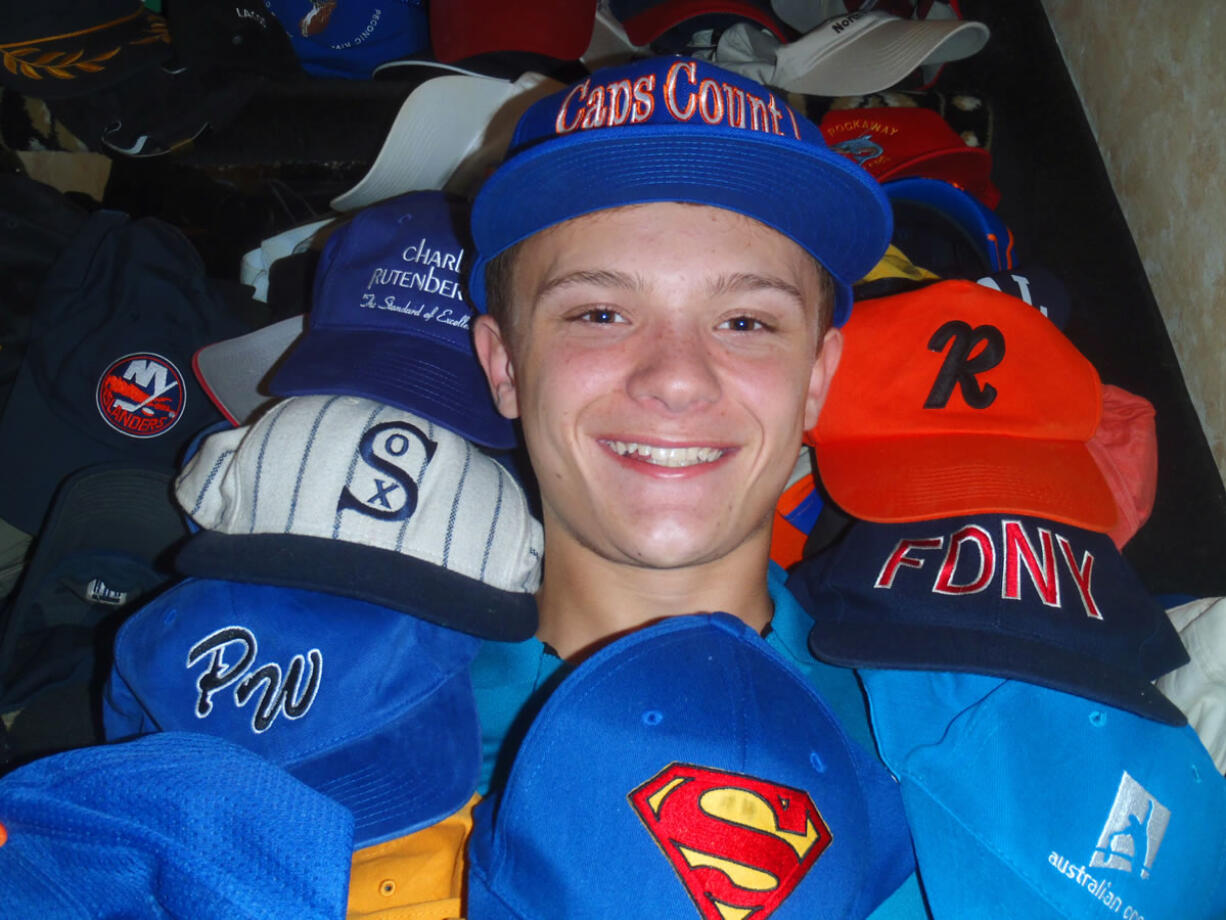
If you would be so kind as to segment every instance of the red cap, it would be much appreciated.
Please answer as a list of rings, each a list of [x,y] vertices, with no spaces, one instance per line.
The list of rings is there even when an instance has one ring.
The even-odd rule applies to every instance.
[[[1150,517],[1156,496],[1158,461],[1158,452],[1154,406],[1148,400],[1111,385],[1104,385],[1100,423],[1088,446],[1114,496],[1119,517],[1117,524],[1108,533],[1116,547],[1121,549]]]
[[[530,2],[508,3],[501,0],[432,0],[429,11],[432,53],[438,62],[453,62],[490,52],[528,52],[566,61],[577,61],[588,48],[593,32],[597,4],[596,0],[534,0]]]
[[[1099,426],[1103,390],[1096,369],[1046,317],[1019,299],[968,281],[950,280],[902,294],[858,303],[843,330],[844,350],[818,424],[805,438],[815,446],[819,475],[831,499],[851,516],[875,522],[904,522],[982,513],[1015,513],[1041,517],[1107,533],[1117,522],[1116,501],[1088,446]]]
[[[880,181],[906,177],[919,177],[944,180],[972,194],[988,207],[993,208],[999,203],[1000,193],[990,180],[992,161],[990,152],[985,148],[968,146],[939,113],[927,108],[881,107],[829,110],[821,120],[820,127],[829,147],[858,163]]]

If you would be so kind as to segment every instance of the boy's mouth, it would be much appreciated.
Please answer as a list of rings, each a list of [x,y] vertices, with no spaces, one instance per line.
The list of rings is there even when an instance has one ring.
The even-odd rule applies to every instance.
[[[665,447],[629,442],[607,440],[602,442],[620,456],[635,459],[663,467],[680,468],[715,462],[727,453],[725,449],[707,446],[679,447]]]

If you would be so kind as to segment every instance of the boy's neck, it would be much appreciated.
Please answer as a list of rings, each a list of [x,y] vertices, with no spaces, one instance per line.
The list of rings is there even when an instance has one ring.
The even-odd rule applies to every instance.
[[[654,569],[611,562],[578,545],[551,546],[547,543],[543,582],[537,593],[540,620],[536,635],[565,660],[580,661],[609,642],[648,623],[673,615],[722,611],[733,614],[758,631],[765,630],[774,612],[767,586],[768,553],[750,547],[710,563],[675,569]]]

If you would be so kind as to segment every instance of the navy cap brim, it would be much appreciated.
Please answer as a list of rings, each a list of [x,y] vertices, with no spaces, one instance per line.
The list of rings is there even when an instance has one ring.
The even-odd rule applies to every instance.
[[[366,601],[416,616],[423,620],[483,638],[501,641],[521,641],[534,635],[537,627],[537,610],[534,594],[506,591],[417,558],[383,548],[320,537],[281,533],[232,534],[203,530],[186,539],[175,556],[175,566],[182,574],[311,590]]]
[[[512,156],[485,182],[473,206],[472,226],[478,257],[472,266],[471,296],[478,309],[485,311],[484,268],[490,258],[543,229],[588,213],[634,204],[671,201],[704,204],[743,214],[789,237],[817,259],[833,276],[836,288],[834,324],[842,324],[851,309],[851,284],[871,270],[887,247],[892,231],[892,211],[878,182],[845,157],[805,142],[731,128],[644,125],[624,134],[594,130],[549,140]]]

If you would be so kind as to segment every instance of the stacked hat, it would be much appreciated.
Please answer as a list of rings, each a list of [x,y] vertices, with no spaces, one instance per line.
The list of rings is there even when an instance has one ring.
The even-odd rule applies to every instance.
[[[12,724],[14,746],[26,753],[60,750],[101,741],[95,726],[95,672],[100,636],[109,636],[112,626],[175,578],[169,557],[175,544],[189,533],[171,493],[173,470],[130,463],[108,463],[85,468],[64,479],[39,534],[17,590],[0,613],[0,712],[21,711]]]
[[[1156,686],[1183,710],[1220,771],[1226,774],[1226,657],[1222,654],[1226,645],[1226,597],[1204,597],[1170,607],[1167,612],[1189,654],[1189,662],[1158,679]]]
[[[356,185],[332,199],[331,208],[345,213],[409,191],[446,188],[463,194],[474,189],[505,152],[516,120],[532,101],[563,87],[559,82],[529,70],[513,81],[472,73],[436,73],[419,83],[405,98],[372,165]]]
[[[872,754],[850,741],[817,693],[748,626],[727,614],[670,617],[610,644],[570,672],[538,712],[516,756],[503,792],[477,806],[469,846],[469,918],[606,918],[623,912],[630,883],[637,909],[650,916],[757,917],[866,917],[910,875],[914,865],[896,784]]]
[[[862,169],[828,148],[818,128],[758,82],[700,60],[661,57],[599,70],[567,89],[535,102],[519,120],[506,160],[482,187],[473,205],[472,226],[478,257],[472,265],[472,298],[479,309],[485,309],[484,267],[492,257],[545,228],[588,213],[629,204],[662,201],[690,202],[740,212],[786,235],[815,257],[833,276],[836,288],[835,323],[844,322],[851,307],[851,284],[873,267],[888,244],[892,217],[879,185]],[[825,203],[820,215],[811,207],[813,200]],[[612,166],[632,162],[633,169]]]
[[[1088,446],[1100,424],[1103,387],[1093,366],[1047,318],[1022,300],[969,281],[945,281],[911,292],[860,303],[845,332],[841,362],[817,425],[806,436],[815,446],[818,469],[828,496],[851,516],[877,522],[904,522],[982,513],[1014,513],[1048,519],[1099,532],[1111,531],[1119,518],[1114,495]]]
[[[1226,782],[1190,726],[1176,727],[1031,683],[970,674],[861,670],[873,714],[873,726],[883,760],[899,778],[927,899],[934,917],[1022,917],[1055,920],[1072,917],[1171,917],[1212,920],[1226,915]]]
[[[32,322],[30,343],[0,422],[0,516],[29,534],[39,530],[55,489],[67,475],[86,466],[111,461],[149,463],[173,469],[179,463],[183,446],[202,428],[220,418],[191,373],[191,356],[202,344],[248,332],[252,322],[224,298],[206,276],[200,257],[187,239],[174,227],[153,219],[131,220],[120,212],[102,210],[91,215],[48,272]]]
[[[136,0],[93,0],[87,4],[76,0],[49,0],[40,3],[14,6],[7,12],[0,33],[0,46],[5,66],[0,69],[0,83],[39,99],[69,98],[107,89],[143,71],[169,61],[171,54],[170,37],[165,20]]]
[[[439,62],[457,62],[484,55],[511,52],[532,54],[559,61],[577,61],[587,48],[592,34],[597,4],[595,0],[535,0],[529,3],[508,4],[497,0],[436,0],[430,5],[429,16],[430,51]]]
[[[368,0],[268,0],[267,7],[280,22],[288,36],[302,69],[311,76],[357,79],[368,79],[380,64],[428,49],[430,40],[429,25],[425,4],[414,0],[396,0],[390,3],[379,3]]]
[[[674,53],[686,50],[694,34],[709,30],[717,34],[738,23],[747,23],[758,29],[766,30],[781,42],[795,38],[795,32],[775,14],[770,5],[756,0],[610,0],[609,9],[623,27],[628,38],[637,46],[649,46],[659,53]]]
[[[201,530],[186,541],[175,560],[185,574],[327,592],[397,609],[441,625],[489,638],[517,641],[533,634],[537,625],[533,592],[539,584],[543,536],[520,485],[503,465],[454,432],[422,416],[383,402],[351,396],[300,396],[282,400],[250,425],[209,434],[182,470],[175,487],[179,504]]]
[[[992,156],[988,148],[968,145],[935,110],[919,107],[884,107],[872,109],[831,109],[821,119],[821,130],[833,149],[854,160],[881,181],[915,176],[943,180],[969,192],[991,209],[1000,201],[1000,194],[991,181]]]
[[[893,242],[916,263],[947,279],[976,279],[984,275],[1014,267],[1014,237],[1011,230],[998,215],[970,192],[942,178],[914,176],[884,181],[883,188],[890,201],[894,219]]]
[[[348,808],[354,815],[354,848],[370,846],[434,823],[462,806],[475,790],[480,762],[480,736],[468,669],[479,640],[375,604],[308,591],[222,581],[187,579],[128,617],[115,640],[115,663],[104,697],[103,716],[108,739],[159,731],[213,734],[252,750]]]
[[[343,808],[264,759],[224,739],[193,733],[169,732],[125,743],[83,748],[36,760],[0,779],[0,901],[9,917],[81,920],[120,916],[137,920],[189,917],[205,920],[251,920],[274,917],[332,920],[345,914],[354,820]]]
[[[856,521],[836,545],[794,567],[788,585],[816,619],[808,642],[815,656],[841,666],[975,672],[1028,681],[1079,695],[1170,724],[1184,724],[1184,715],[1152,685],[1153,680],[1187,662],[1187,654],[1163,608],[1148,593],[1107,535],[1027,516],[980,515],[898,524]]]
[[[880,9],[837,12],[792,41],[783,41],[753,22],[736,23],[722,32],[712,56],[713,61],[785,91],[827,97],[854,96],[879,92],[899,84],[918,68],[931,68],[976,54],[987,42],[989,31],[984,23],[955,19],[918,19],[901,17]]]
[[[517,442],[510,422],[498,413],[472,346],[470,325],[473,313],[464,281],[469,248],[464,231],[468,214],[461,201],[436,190],[411,192],[362,209],[327,239],[317,267],[307,331],[280,365],[267,387],[275,395],[343,394],[378,400],[413,412],[482,445],[506,449]]]

